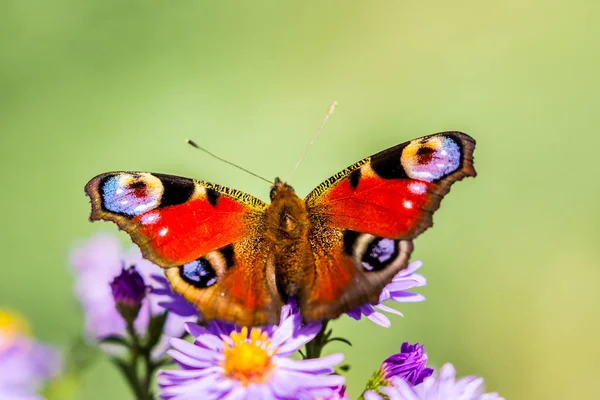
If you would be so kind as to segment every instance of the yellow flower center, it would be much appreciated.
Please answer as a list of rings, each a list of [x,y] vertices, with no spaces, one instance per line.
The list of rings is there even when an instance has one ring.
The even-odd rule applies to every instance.
[[[232,332],[230,335],[233,345],[225,341],[224,353],[224,359],[222,365],[227,376],[231,378],[239,381],[246,386],[252,383],[258,383],[265,382],[268,378],[273,367],[272,358],[277,351],[269,351],[270,342],[267,333],[253,327],[248,338],[248,328],[244,326],[240,332]]]
[[[28,323],[24,318],[17,314],[0,309],[0,349],[6,345],[10,344],[16,337],[28,335],[30,331]]]

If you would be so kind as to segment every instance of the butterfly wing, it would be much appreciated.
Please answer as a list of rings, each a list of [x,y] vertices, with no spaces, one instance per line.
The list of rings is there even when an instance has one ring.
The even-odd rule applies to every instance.
[[[92,203],[91,220],[106,220],[114,222],[122,229],[126,231],[140,248],[145,258],[164,268],[174,290],[198,307],[205,319],[219,318],[244,325],[256,325],[277,321],[281,304],[274,281],[274,275],[268,244],[262,239],[265,203],[260,200],[242,192],[205,182],[168,175],[142,172],[111,172],[94,177],[86,186],[85,190]]]
[[[448,193],[453,183],[466,177],[476,175],[473,165],[473,153],[476,142],[469,136],[460,132],[444,132],[417,139],[398,145],[360,161],[330,178],[315,189],[305,199],[310,217],[312,227],[309,237],[315,260],[315,271],[307,274],[307,281],[300,297],[301,307],[307,320],[337,317],[340,313],[368,302],[376,302],[382,289],[398,272],[406,267],[413,248],[412,239],[431,226],[433,213],[437,210],[444,195]]]

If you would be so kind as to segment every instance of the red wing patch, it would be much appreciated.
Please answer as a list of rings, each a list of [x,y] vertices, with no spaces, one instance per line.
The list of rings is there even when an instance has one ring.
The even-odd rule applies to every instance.
[[[384,180],[376,176],[362,178],[356,188],[352,187],[349,180],[345,180],[336,185],[319,204],[318,213],[326,216],[331,226],[340,227],[383,237],[402,238],[414,237],[414,229],[418,226],[425,213],[431,213],[431,196],[427,191],[433,189],[432,184],[425,182],[412,182],[408,180]]]
[[[249,232],[248,223],[244,220],[248,211],[246,206],[236,201],[226,197],[221,197],[217,205],[213,207],[207,200],[200,198],[191,200],[182,204],[149,211],[133,218],[130,223],[136,225],[136,234],[146,239],[146,243],[160,259],[179,265],[189,262],[204,254],[230,243],[234,243],[244,238]]]

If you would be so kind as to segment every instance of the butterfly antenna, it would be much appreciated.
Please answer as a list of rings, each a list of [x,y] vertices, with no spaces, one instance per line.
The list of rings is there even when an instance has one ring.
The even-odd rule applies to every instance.
[[[299,166],[302,161],[305,157],[309,150],[316,141],[320,135],[324,127],[328,120],[334,112],[337,105],[337,101],[334,101],[331,105],[328,111],[316,133],[308,144],[305,148],[303,152],[293,169],[288,176],[286,181],[289,182],[292,176]]]
[[[222,158],[212,153],[204,148],[200,146],[190,139],[186,139],[186,142],[193,147],[200,150],[217,159],[236,168],[241,170],[262,180],[266,182],[273,186],[273,182],[236,164]]]

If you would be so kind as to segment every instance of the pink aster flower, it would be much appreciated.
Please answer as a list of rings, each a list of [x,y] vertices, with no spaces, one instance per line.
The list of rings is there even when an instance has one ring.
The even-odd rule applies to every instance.
[[[132,246],[124,252],[115,236],[102,234],[93,237],[89,240],[81,244],[72,251],[70,261],[74,268],[76,284],[75,291],[77,297],[83,308],[85,323],[85,333],[92,341],[98,341],[108,336],[117,335],[126,336],[126,324],[116,307],[111,284],[123,272],[123,265],[134,265],[142,281],[151,286],[162,287],[160,283],[155,282],[151,275],[161,273],[161,268],[142,258],[139,248]],[[154,294],[152,287],[149,294],[139,298],[141,306],[134,324],[137,332],[142,336],[146,331],[151,317],[160,315],[167,311],[161,304],[165,299],[164,294]],[[176,314],[169,314],[165,323],[164,332],[169,337],[180,337],[184,332],[184,325],[186,321],[197,320],[197,317],[183,317]],[[168,347],[168,338],[164,338],[155,350],[157,356],[164,352]],[[169,298],[178,298],[176,294],[170,293]],[[136,285],[141,285],[136,273]],[[124,294],[120,290],[118,294]]]
[[[505,400],[496,393],[490,393],[484,394],[483,379],[475,376],[469,376],[456,380],[456,372],[452,364],[447,363],[441,368],[438,376],[433,376],[424,380],[422,384],[415,386],[405,380],[398,377],[392,378],[390,386],[379,388],[379,394],[372,391],[365,392],[364,397],[365,400],[382,400],[386,399],[393,400]]]
[[[378,310],[383,311],[402,316],[400,312],[382,303],[389,300],[401,303],[408,302],[420,302],[425,300],[425,297],[420,294],[409,292],[406,290],[426,285],[426,280],[422,275],[413,273],[422,266],[422,261],[413,261],[403,270],[396,275],[390,283],[385,286],[380,295],[379,302],[377,305],[365,304],[347,312],[349,316],[356,320],[360,320],[364,316],[380,326],[386,327],[390,327],[391,323],[387,316],[377,311]]]
[[[50,379],[58,375],[61,369],[61,360],[57,351],[49,346],[39,343],[27,336],[27,324],[17,315],[0,310],[0,400],[39,400],[43,398],[37,394],[38,390]]]
[[[160,371],[158,380],[162,398],[167,400],[220,399],[302,399],[328,398],[334,394],[335,389],[344,384],[344,377],[332,374],[334,366],[343,360],[343,354],[337,354],[315,359],[295,360],[288,357],[318,334],[321,328],[321,323],[310,323],[303,326],[299,312],[289,304],[282,308],[280,325],[263,328],[240,328],[230,324],[216,321],[209,323],[206,328],[190,323],[186,324],[186,329],[195,339],[194,344],[178,339],[171,339],[172,350],[168,352],[182,369]]]

